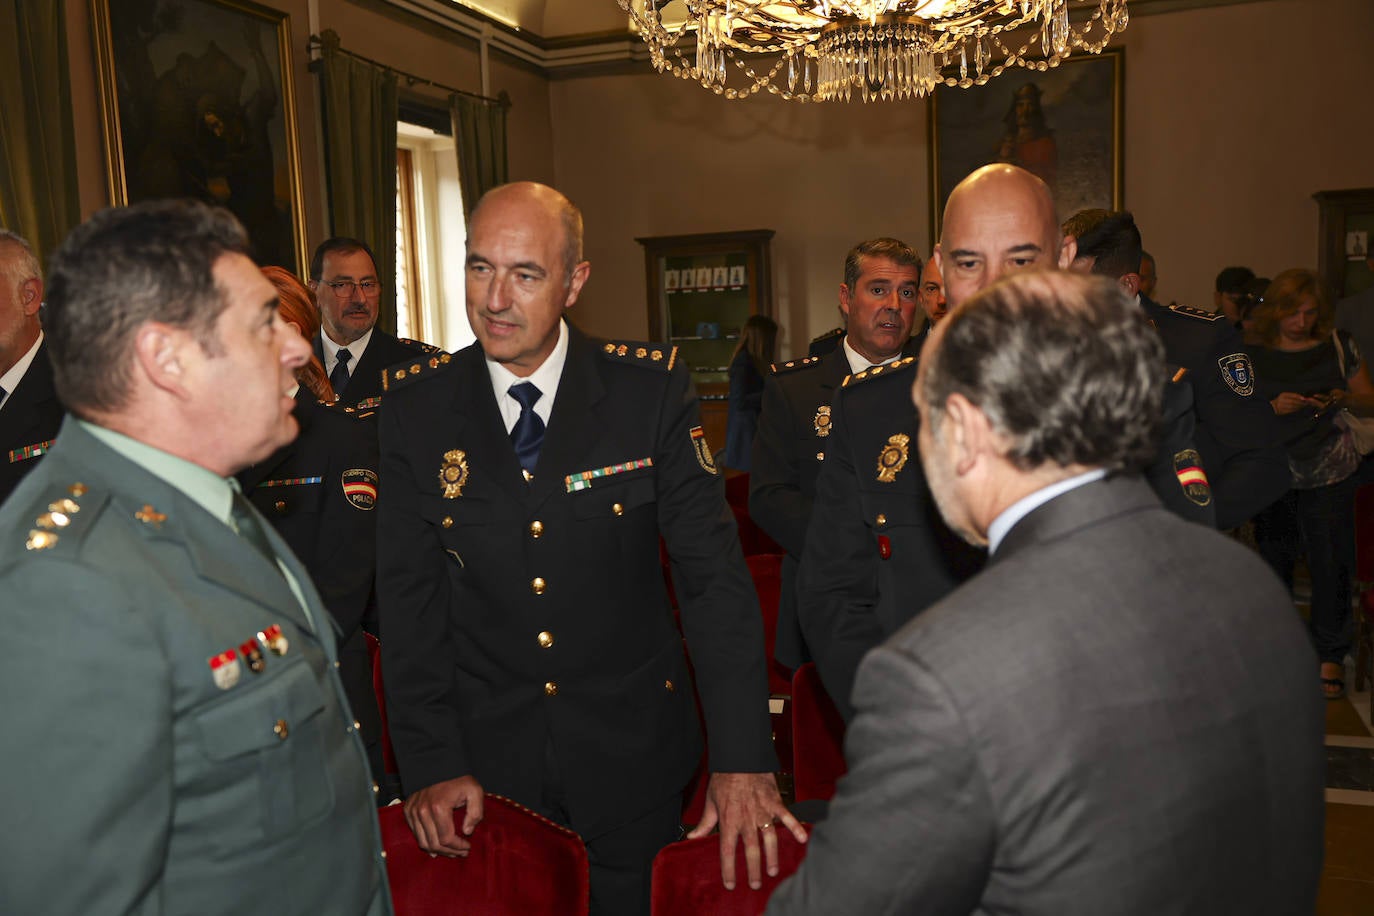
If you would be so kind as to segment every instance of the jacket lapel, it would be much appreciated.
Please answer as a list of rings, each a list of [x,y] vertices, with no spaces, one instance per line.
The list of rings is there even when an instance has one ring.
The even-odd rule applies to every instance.
[[[184,553],[196,576],[286,616],[307,631],[313,630],[302,608],[279,571],[228,526],[176,488],[108,447],[68,418],[60,435],[65,459],[80,469],[79,479],[106,481],[111,493],[109,510],[135,521],[135,530],[144,538]],[[275,535],[268,523],[260,521],[279,555],[290,558],[290,550]],[[317,602],[311,612],[318,618],[326,612]],[[299,581],[308,585],[309,579],[302,569]]]
[[[449,402],[454,424],[452,432],[443,431],[442,449],[436,457],[435,470],[437,474],[442,452],[453,447],[467,451],[468,464],[475,480],[487,477],[516,500],[524,502],[529,491],[497,406],[484,354],[479,344],[474,344],[458,353],[459,364]]]

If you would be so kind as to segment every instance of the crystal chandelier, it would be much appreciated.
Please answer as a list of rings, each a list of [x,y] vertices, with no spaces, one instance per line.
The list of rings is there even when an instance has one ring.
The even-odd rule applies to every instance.
[[[1075,50],[1097,53],[1128,24],[1127,0],[721,0],[680,0],[672,6],[685,6],[686,20],[665,24],[664,10],[672,0],[618,0],[647,45],[656,70],[693,80],[729,99],[747,98],[765,88],[787,100],[818,101],[859,98],[864,101],[921,98],[940,84],[965,88],[982,84],[1013,66],[1043,71],[1057,66]]]

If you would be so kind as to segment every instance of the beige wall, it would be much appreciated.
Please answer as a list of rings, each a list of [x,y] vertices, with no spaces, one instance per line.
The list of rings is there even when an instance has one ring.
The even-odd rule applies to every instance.
[[[776,229],[774,255],[779,318],[787,330],[784,352],[800,351],[808,338],[832,326],[841,259],[848,246],[864,237],[892,233],[929,252],[926,103],[801,105],[765,99],[728,103],[686,82],[647,75],[566,81],[553,84],[554,134],[558,183],[586,210],[593,277],[580,307],[584,326],[604,334],[643,335],[643,266],[635,236],[766,227]],[[1126,33],[1126,206],[1135,211],[1147,244],[1160,261],[1161,295],[1210,308],[1213,277],[1226,264],[1244,263],[1263,274],[1317,262],[1315,190],[1374,185],[1374,111],[1367,94],[1374,81],[1367,50],[1374,45],[1374,4],[1367,0],[1277,0],[1134,19]]]
[[[584,208],[593,276],[576,313],[585,328],[600,335],[643,336],[647,331],[642,254],[636,236],[772,227],[776,302],[788,352],[836,323],[835,296],[843,253],[857,239],[882,234],[901,236],[927,254],[930,249],[926,103],[801,105],[763,96],[730,104],[692,84],[653,74],[551,81],[497,52],[490,63],[491,91],[510,93],[510,175],[556,183]],[[1246,263],[1265,275],[1299,264],[1315,266],[1317,210],[1310,196],[1316,190],[1374,185],[1374,121],[1367,95],[1371,83],[1368,50],[1374,43],[1374,4],[1367,0],[1271,0],[1202,10],[1136,17],[1126,33],[1126,199],[1159,262],[1163,297],[1208,306],[1214,272],[1228,263]],[[479,58],[474,42],[385,8],[375,0],[319,0],[320,27],[337,29],[346,48],[442,83],[479,91]],[[81,201],[85,214],[108,202],[86,2],[68,0]],[[270,0],[290,14],[307,217],[313,243],[325,230],[316,76],[307,71],[308,0]]]

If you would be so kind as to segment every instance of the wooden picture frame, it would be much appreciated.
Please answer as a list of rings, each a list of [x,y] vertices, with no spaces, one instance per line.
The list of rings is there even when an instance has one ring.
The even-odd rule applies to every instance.
[[[277,264],[302,275],[307,265],[304,208],[288,14],[245,0],[145,0],[135,3],[90,0],[110,200],[114,206],[167,197],[192,197],[230,209],[247,228],[259,264]]]
[[[941,86],[930,96],[929,110],[931,217],[932,242],[938,242],[945,203],[954,186],[975,169],[992,162],[1011,161],[1041,175],[1052,187],[1061,219],[1085,208],[1120,209],[1123,205],[1124,159],[1124,51],[1116,49],[1093,55],[1076,56],[1045,72],[1014,68],[980,86],[964,89]]]

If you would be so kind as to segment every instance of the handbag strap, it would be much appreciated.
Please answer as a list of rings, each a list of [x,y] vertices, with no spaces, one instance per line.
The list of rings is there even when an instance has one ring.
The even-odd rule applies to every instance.
[[[1338,335],[1337,329],[1333,328],[1331,333],[1336,352],[1340,374],[1343,382],[1347,380],[1346,373],[1346,367],[1343,344]]]

